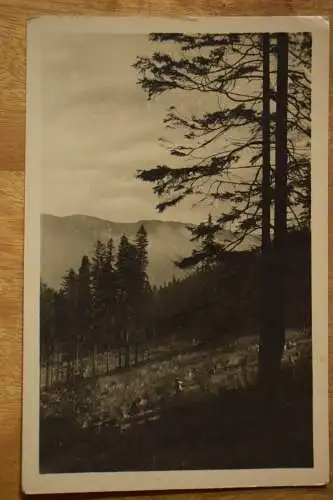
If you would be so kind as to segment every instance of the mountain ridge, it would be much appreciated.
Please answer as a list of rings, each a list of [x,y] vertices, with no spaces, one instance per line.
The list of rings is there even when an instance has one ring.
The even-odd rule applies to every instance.
[[[149,243],[148,252],[149,260],[148,273],[152,284],[161,285],[169,281],[174,277],[180,278],[187,274],[175,266],[173,262],[191,254],[196,245],[190,240],[191,234],[188,228],[191,224],[178,221],[163,221],[156,219],[141,220],[130,222],[117,222],[88,215],[78,214],[59,216],[48,214],[41,214],[41,279],[50,286],[58,288],[66,271],[70,268],[78,269],[83,255],[93,256],[96,240],[106,241],[110,238],[114,239],[117,245],[123,233],[131,240],[133,240],[140,225],[144,225],[148,235]],[[228,230],[220,233],[218,240],[225,241],[230,238],[235,238],[234,234]],[[242,244],[242,249],[250,247],[249,243]],[[252,237],[252,243],[256,244],[256,239]]]

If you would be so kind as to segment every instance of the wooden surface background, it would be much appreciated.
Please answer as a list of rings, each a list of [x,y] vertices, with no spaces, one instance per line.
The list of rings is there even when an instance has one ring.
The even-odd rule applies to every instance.
[[[333,0],[155,0],[126,0],[0,0],[0,498],[4,500],[16,500],[20,498],[20,452],[22,318],[23,256],[24,171],[25,147],[25,27],[27,19],[45,14],[144,15],[182,16],[189,15],[329,15],[333,14]],[[189,493],[157,495],[156,500],[203,500],[245,498],[286,500],[296,498],[316,499],[333,498],[333,485],[326,488],[230,491],[211,493]],[[333,405],[332,395],[333,373],[330,369],[330,412],[332,417]],[[332,204],[330,200],[330,230],[329,241],[331,246],[333,236],[332,219]],[[333,292],[332,258],[330,258],[330,299]],[[90,499],[110,498],[110,495],[88,495]],[[332,335],[330,339],[330,360],[333,356]],[[332,314],[330,314],[330,333],[332,333]],[[147,500],[154,495],[144,495],[142,500]],[[330,188],[332,188],[333,177],[330,173]]]

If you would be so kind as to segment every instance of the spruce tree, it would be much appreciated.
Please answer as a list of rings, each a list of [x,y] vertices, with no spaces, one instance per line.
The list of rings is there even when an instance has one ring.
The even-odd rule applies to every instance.
[[[191,92],[193,96],[203,94],[216,95],[217,105],[215,110],[204,110],[199,115],[185,116],[172,105],[165,119],[166,127],[184,130],[184,144],[169,146],[169,153],[175,161],[174,166],[160,165],[138,172],[138,178],[153,184],[155,193],[162,199],[156,207],[161,212],[192,196],[220,204],[221,210],[214,222],[217,226],[216,230],[230,228],[239,236],[223,246],[223,253],[236,249],[250,234],[262,231],[262,250],[264,270],[268,278],[263,280],[263,297],[267,296],[269,283],[274,286],[275,266],[269,257],[271,237],[279,239],[282,218],[291,227],[309,223],[310,189],[310,153],[309,148],[311,97],[310,72],[311,62],[311,36],[306,33],[285,35],[287,42],[288,100],[281,89],[284,70],[281,61],[281,34],[207,34],[153,33],[149,38],[166,49],[152,53],[152,57],[139,57],[135,65],[139,75],[138,83],[146,91],[148,99],[167,92]],[[278,345],[283,342],[285,325],[270,333],[267,321],[262,321],[261,341],[275,346],[274,362],[281,357]],[[284,260],[282,246],[277,243],[273,259]],[[284,309],[282,301],[265,316],[280,314]],[[284,163],[284,188],[279,187],[280,167]],[[276,161],[270,164],[269,152],[272,146],[276,149]],[[171,44],[177,45],[179,51],[177,56],[167,50]],[[200,230],[210,231],[209,224],[202,223]],[[282,140],[281,115],[284,115],[284,137]],[[191,257],[200,262],[200,254],[197,250]],[[275,221],[271,221],[271,210],[275,210]],[[216,251],[217,257],[222,251],[217,245]],[[284,206],[280,203],[282,190]],[[184,260],[182,266],[191,262]],[[267,303],[262,303],[263,312]],[[236,139],[241,135],[245,140]]]
[[[77,366],[79,342],[80,342],[78,324],[78,283],[77,274],[72,267],[67,273],[64,278],[61,286],[60,293],[63,299],[63,324],[65,329],[64,332],[64,344],[67,361],[67,376],[68,380],[73,380]]]
[[[105,246],[105,259],[103,268],[105,277],[103,285],[104,287],[105,312],[104,323],[104,341],[107,359],[107,372],[110,372],[110,353],[112,349],[116,344],[116,303],[117,297],[116,282],[115,259],[115,254],[114,241],[110,237]]]
[[[78,273],[78,295],[77,312],[79,351],[78,356],[80,360],[80,374],[83,375],[83,358],[89,355],[90,348],[92,343],[92,331],[91,327],[92,311],[92,301],[91,278],[91,267],[89,258],[87,256],[83,256]]]
[[[136,331],[135,340],[136,344],[135,357],[137,363],[140,347],[145,350],[145,342],[148,341],[148,337],[153,335],[154,323],[152,312],[153,302],[153,293],[150,285],[148,273],[148,266],[149,262],[148,251],[149,244],[147,232],[143,224],[141,224],[136,236],[136,246],[138,258],[139,271],[138,282],[138,287],[136,308],[137,312]]]
[[[147,271],[148,261],[148,239],[147,232],[143,224],[141,224],[137,232],[136,239],[136,247],[138,255],[138,261],[140,268],[141,278],[143,287],[148,281]]]
[[[137,256],[135,247],[130,243],[127,237],[124,234],[121,238],[119,245],[117,259],[117,298],[118,320],[118,325],[119,331],[118,336],[120,350],[123,346],[125,350],[125,368],[128,369],[130,365],[130,345],[134,312],[133,303],[133,294],[134,284],[136,280],[135,261]]]
[[[45,382],[46,388],[50,386],[52,382],[52,360],[57,348],[57,341],[55,329],[55,292],[44,283],[41,281],[40,288],[40,346],[41,368],[43,367],[45,372]]]
[[[92,278],[93,308],[93,351],[95,360],[97,351],[106,353],[107,359],[107,370],[109,370],[109,350],[114,342],[115,332],[115,324],[116,288],[114,262],[114,245],[113,240],[111,237],[105,244],[99,240],[96,242],[95,253],[92,260],[92,270],[91,274]],[[95,372],[96,367],[94,361],[93,368]]]

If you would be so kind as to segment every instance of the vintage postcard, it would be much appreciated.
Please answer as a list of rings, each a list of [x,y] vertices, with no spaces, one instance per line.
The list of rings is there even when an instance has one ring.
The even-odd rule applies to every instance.
[[[26,493],[177,490],[283,486],[324,485],[329,481],[328,430],[328,319],[327,218],[329,31],[328,20],[322,17],[202,18],[179,19],[137,18],[44,17],[27,23],[27,135],[25,236],[23,430],[22,487]]]

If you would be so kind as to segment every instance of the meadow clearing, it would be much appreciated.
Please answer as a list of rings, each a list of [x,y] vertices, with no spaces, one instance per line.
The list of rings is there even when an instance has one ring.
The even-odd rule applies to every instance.
[[[40,434],[41,470],[46,472],[167,469],[174,468],[243,468],[285,465],[302,462],[311,462],[312,446],[307,436],[311,435],[312,410],[308,390],[311,383],[311,340],[302,332],[288,331],[283,361],[284,389],[273,415],[259,409],[256,400],[256,380],[258,353],[257,337],[242,337],[222,345],[187,344],[179,343],[170,351],[170,345],[161,344],[152,351],[149,359],[127,371],[116,371],[109,375],[77,380],[70,386],[58,384],[41,393]],[[272,446],[276,448],[272,454]]]

